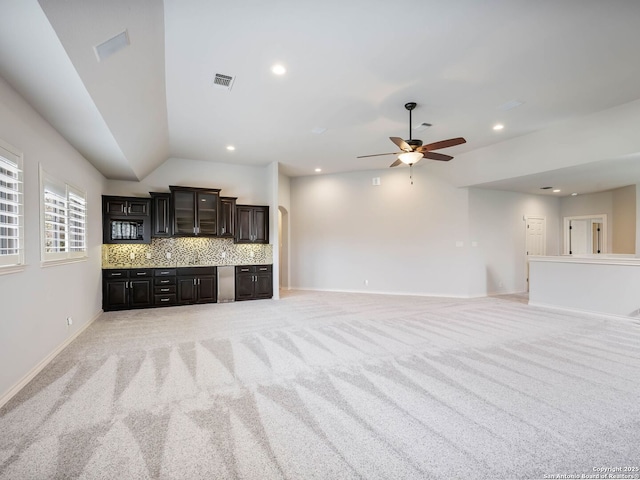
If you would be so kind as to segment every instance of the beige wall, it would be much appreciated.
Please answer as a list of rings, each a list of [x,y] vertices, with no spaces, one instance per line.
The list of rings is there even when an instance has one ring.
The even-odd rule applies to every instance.
[[[631,254],[635,254],[636,232],[636,185],[629,185],[612,191],[613,214],[612,223],[612,252],[620,254],[624,253]]]

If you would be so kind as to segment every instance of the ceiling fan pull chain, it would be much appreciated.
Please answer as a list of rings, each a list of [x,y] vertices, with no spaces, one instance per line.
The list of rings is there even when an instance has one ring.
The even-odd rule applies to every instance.
[[[410,177],[411,185],[413,185],[412,170],[412,168],[413,164],[408,165],[410,166]]]

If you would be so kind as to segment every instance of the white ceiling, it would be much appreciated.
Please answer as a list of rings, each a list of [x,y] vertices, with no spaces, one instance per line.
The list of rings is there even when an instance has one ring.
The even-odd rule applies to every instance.
[[[457,157],[449,164],[421,161],[429,167],[453,175],[487,163],[530,162],[534,152],[546,158],[561,150],[564,159],[581,156],[568,150],[560,138],[548,144],[527,143],[527,156],[505,147],[570,124],[640,99],[640,62],[636,61],[640,37],[640,2],[624,0],[565,0],[558,2],[519,0],[398,0],[394,2],[365,0],[308,2],[294,0],[225,2],[201,0],[0,0],[0,74],[108,178],[142,179],[170,157],[250,165],[265,165],[277,161],[289,175],[311,175],[317,166],[326,173],[385,168],[394,156],[359,159],[355,156],[395,151],[388,136],[408,137],[408,115],[403,105],[410,100],[419,103],[413,115],[414,126],[425,121],[434,126],[414,135],[426,143],[463,135],[468,143],[442,151]],[[616,130],[599,129],[600,143],[616,152],[615,156],[553,162],[543,171],[516,169],[506,178],[491,167],[458,183],[539,193],[540,183],[572,181],[571,188],[583,193],[640,182],[640,171],[635,167],[640,151],[640,139],[616,148]],[[126,29],[132,45],[99,63],[93,47]],[[236,77],[230,92],[211,86],[216,72]],[[277,61],[286,66],[287,74],[278,78],[269,69]],[[514,99],[525,103],[506,112],[498,107]],[[496,132],[490,127],[501,121],[505,130]],[[311,132],[318,126],[327,130],[319,135]],[[640,127],[640,115],[630,117]],[[487,160],[487,152],[501,152]]]

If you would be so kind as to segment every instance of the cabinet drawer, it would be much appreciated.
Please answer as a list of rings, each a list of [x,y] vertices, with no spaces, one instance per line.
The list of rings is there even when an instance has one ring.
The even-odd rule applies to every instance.
[[[272,272],[272,265],[256,265],[255,268],[256,273],[267,273]]]
[[[182,267],[178,268],[176,272],[178,276],[185,276],[208,275],[216,275],[216,266],[210,267]]]
[[[176,285],[174,284],[175,285],[157,286],[157,284],[154,288],[154,293],[157,295],[164,295],[174,293],[176,293]]]
[[[154,298],[154,305],[158,306],[167,305],[175,305],[176,303],[176,294],[174,293],[175,294],[155,295]]]
[[[176,283],[176,278],[177,277],[174,276],[170,277],[155,277],[154,280],[154,285],[158,286],[167,285],[175,285]]]
[[[108,270],[103,270],[103,274],[104,278],[109,278],[118,279],[120,278],[124,279],[129,278],[129,270],[125,269],[110,269]]]
[[[252,266],[236,266],[236,273],[254,273],[254,267]]]
[[[158,277],[175,276],[176,274],[176,269],[155,269],[154,272],[154,276]]]
[[[133,279],[134,278],[147,277],[151,277],[153,274],[153,269],[131,269],[129,272],[129,277]]]

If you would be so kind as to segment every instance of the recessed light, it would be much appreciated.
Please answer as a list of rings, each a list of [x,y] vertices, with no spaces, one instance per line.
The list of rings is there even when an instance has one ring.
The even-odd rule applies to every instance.
[[[579,194],[575,192],[573,192],[572,194],[571,192],[571,196],[576,196]]]
[[[553,193],[558,193],[562,191],[559,189],[555,189],[554,188]]]
[[[314,127],[311,131],[313,134],[320,135],[324,133],[327,129],[328,128],[322,127]]]
[[[498,131],[504,129],[504,125],[500,124],[497,124],[493,126],[493,130]]]
[[[230,151],[234,151],[235,149],[235,147],[231,145],[227,146],[226,149]]]
[[[279,64],[274,64],[271,69],[272,73],[276,74],[277,75],[283,75],[286,73],[286,69],[283,65]]]
[[[316,168],[314,171],[317,173],[321,172],[323,170],[320,168]]]

